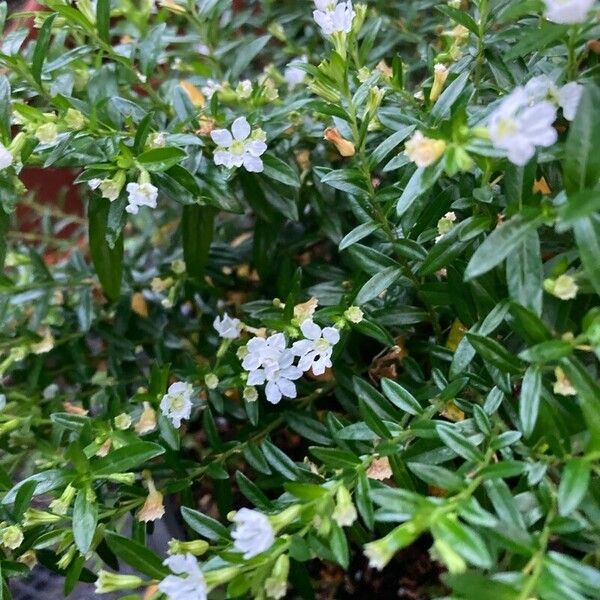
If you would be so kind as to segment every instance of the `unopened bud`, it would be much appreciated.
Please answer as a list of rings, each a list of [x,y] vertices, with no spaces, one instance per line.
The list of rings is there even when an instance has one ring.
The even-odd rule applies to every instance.
[[[337,128],[328,127],[324,133],[324,138],[334,144],[342,157],[350,157],[355,155],[355,147],[353,143],[343,137]]]

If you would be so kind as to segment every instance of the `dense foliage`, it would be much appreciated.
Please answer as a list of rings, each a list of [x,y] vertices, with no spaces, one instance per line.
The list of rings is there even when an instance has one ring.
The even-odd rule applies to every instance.
[[[321,586],[317,560],[347,569],[397,570],[395,555],[419,540],[446,572],[430,583],[429,597],[507,600],[596,598],[600,587],[600,392],[597,360],[600,355],[600,109],[598,12],[593,0],[373,0],[363,5],[332,1],[124,0],[45,0],[43,12],[10,15],[0,2],[4,31],[0,51],[0,233],[0,257],[6,266],[0,280],[0,570],[0,599],[10,598],[8,580],[25,575],[37,561],[64,576],[66,596],[80,581],[95,582],[98,594],[115,591],[130,599],[313,598]],[[30,167],[70,170],[87,207],[85,219],[66,211],[61,199],[42,206],[19,179]],[[162,557],[147,545],[158,519],[169,521],[174,538]],[[19,232],[15,210],[22,206],[41,215],[39,233]]]

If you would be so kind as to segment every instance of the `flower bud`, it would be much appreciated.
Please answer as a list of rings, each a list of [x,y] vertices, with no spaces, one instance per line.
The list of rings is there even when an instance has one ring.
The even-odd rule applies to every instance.
[[[22,543],[24,538],[23,533],[20,527],[16,525],[11,525],[2,530],[1,537],[1,543],[6,547],[12,550],[17,549]]]
[[[204,573],[204,578],[208,587],[211,588],[221,585],[230,581],[240,572],[240,567],[236,566],[230,566],[222,568],[211,570]]]
[[[37,557],[35,551],[29,550],[19,556],[17,559],[18,562],[26,565],[29,569],[33,569],[33,568],[37,563]]]
[[[367,100],[366,109],[368,114],[374,115],[378,109],[385,95],[386,91],[385,89],[374,86],[369,89]]]
[[[128,472],[126,473],[114,473],[109,475],[105,475],[96,477],[98,479],[102,479],[116,483],[124,485],[132,485],[135,483],[136,477],[135,473]]]
[[[368,6],[365,4],[358,4],[354,6],[355,16],[352,23],[352,31],[356,34],[361,30],[365,21]]]
[[[245,80],[239,82],[236,88],[236,93],[239,99],[246,99],[250,97],[252,93],[252,82],[249,80]]]
[[[120,430],[125,430],[129,429],[132,423],[132,419],[130,415],[126,413],[121,413],[115,417],[113,421],[116,428]]]
[[[141,435],[148,433],[152,431],[156,428],[156,413],[155,411],[148,402],[143,402],[144,409],[139,419],[134,428],[137,433]]]
[[[337,128],[328,127],[324,133],[324,138],[334,144],[342,157],[352,157],[355,153],[355,147],[353,143],[343,137]]]
[[[447,542],[442,539],[435,539],[434,545],[431,553],[433,558],[436,558],[446,565],[450,573],[462,573],[466,570],[467,566],[463,558],[458,554],[455,551]]]
[[[140,577],[133,575],[123,575],[102,570],[100,570],[95,585],[95,590],[97,594],[102,594],[125,590],[137,589],[145,583]]]
[[[204,540],[183,541],[175,539],[170,539],[168,546],[168,553],[171,555],[178,555],[191,554],[195,556],[200,556],[206,553],[209,547],[209,543]]]
[[[60,497],[60,498],[54,500],[50,503],[49,508],[52,512],[58,515],[65,515],[67,512],[73,500],[76,493],[76,490],[70,483],[65,489]]]
[[[285,554],[280,555],[275,563],[271,576],[266,579],[264,588],[267,598],[271,598],[275,600],[278,600],[286,596],[287,590],[287,581],[289,573],[289,557]]]
[[[206,386],[209,390],[213,390],[217,388],[219,384],[219,378],[213,373],[209,373],[205,376],[204,381]]]
[[[574,299],[577,295],[579,289],[573,277],[567,274],[564,274],[559,276],[556,280],[550,279],[544,280],[544,289],[549,293],[562,300]]]
[[[258,392],[255,387],[251,386],[248,386],[244,388],[243,395],[244,400],[248,402],[255,402],[258,398]]]
[[[336,505],[332,515],[333,520],[341,527],[350,526],[353,524],[357,517],[357,512],[352,501],[351,495],[346,487],[343,485],[338,488],[336,495]]]
[[[163,502],[163,496],[156,488],[153,479],[148,475],[146,478],[148,490],[149,492],[146,500],[143,506],[138,513],[137,518],[140,521],[148,522],[158,520],[164,516],[165,510]]]
[[[165,8],[169,11],[176,14],[185,14],[186,12],[185,7],[179,4],[173,0],[159,0],[159,6]]]
[[[361,322],[364,318],[364,314],[362,310],[357,306],[351,306],[345,310],[344,315],[345,319],[351,323],[357,324]]]
[[[454,223],[456,220],[456,214],[452,211],[446,213],[443,217],[439,219],[437,224],[437,228],[439,235],[444,235],[450,231],[454,225]]]
[[[109,178],[105,179],[100,183],[99,187],[103,197],[111,201],[112,202],[118,198],[126,182],[126,176],[124,171],[118,171],[113,178]]]
[[[554,393],[559,395],[566,396],[573,396],[577,395],[577,391],[574,387],[571,382],[567,377],[562,368],[557,366],[554,371],[556,380],[553,385],[553,389]]]
[[[300,504],[294,504],[281,512],[277,514],[269,516],[269,520],[275,532],[279,531],[297,519],[301,512],[302,508]]]
[[[55,142],[57,138],[58,134],[58,130],[56,124],[52,122],[48,122],[39,126],[35,131],[35,137],[43,144],[51,144]]]
[[[434,81],[431,89],[429,98],[432,103],[436,101],[440,95],[443,89],[445,83],[448,76],[448,68],[441,63],[437,63],[434,68]]]
[[[442,140],[427,138],[418,130],[405,145],[405,153],[411,161],[415,163],[418,167],[423,168],[431,165],[437,161],[444,153],[446,146],[446,142]]]
[[[30,508],[24,513],[23,526],[25,528],[34,527],[40,525],[54,524],[62,520],[64,517],[37,509]]]
[[[68,128],[73,130],[78,131],[84,128],[86,120],[82,113],[78,110],[69,107],[64,117],[64,121]]]
[[[77,551],[75,546],[72,544],[57,562],[57,566],[59,570],[65,571],[69,567],[73,560]]]

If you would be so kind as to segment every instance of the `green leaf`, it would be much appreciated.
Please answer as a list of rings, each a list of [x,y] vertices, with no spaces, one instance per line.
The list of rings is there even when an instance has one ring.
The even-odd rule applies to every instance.
[[[398,383],[388,378],[383,378],[381,384],[383,392],[387,398],[391,402],[396,406],[405,412],[412,415],[417,415],[422,414],[423,410],[419,403],[414,397],[414,396]]]
[[[347,540],[342,528],[338,526],[335,522],[331,522],[331,530],[329,539],[331,551],[336,560],[344,569],[348,568],[350,557],[349,549]]]
[[[541,364],[556,361],[569,355],[574,351],[574,347],[571,342],[563,340],[547,340],[525,350],[519,354],[519,358],[529,362]]]
[[[395,283],[396,280],[399,279],[402,274],[401,269],[394,267],[389,267],[371,277],[362,287],[353,301],[358,306],[365,304],[376,297]]]
[[[534,430],[538,415],[541,395],[541,373],[539,368],[532,366],[527,369],[522,382],[519,406],[519,417],[522,431],[525,437],[529,437]]]
[[[17,491],[12,512],[13,520],[17,522],[21,521],[24,513],[29,507],[37,486],[37,482],[33,480],[23,482],[23,484]]]
[[[123,265],[123,237],[121,233],[111,249],[107,240],[108,228],[107,223],[111,203],[108,199],[95,197],[90,200],[88,211],[88,232],[91,257],[104,292],[109,299],[114,301],[118,299],[120,295]]]
[[[41,85],[41,78],[43,65],[48,53],[48,49],[52,33],[52,26],[57,14],[53,13],[47,17],[39,31],[32,56],[31,71],[33,77],[36,82]]]
[[[297,480],[299,474],[299,470],[293,460],[289,458],[286,454],[266,439],[261,446],[262,450],[267,461],[270,466],[281,474],[285,478],[288,480]]]
[[[0,136],[7,141],[10,139],[10,126],[12,110],[11,105],[11,91],[9,79],[4,75],[0,75]]]
[[[309,447],[309,450],[313,455],[327,466],[331,468],[344,468],[355,469],[361,462],[359,458],[350,452],[338,448],[316,447]]]
[[[436,102],[431,111],[431,116],[435,119],[443,119],[449,116],[452,107],[462,93],[466,86],[470,75],[469,71],[464,71],[446,87]]]
[[[154,458],[161,455],[165,452],[164,448],[158,444],[150,442],[134,442],[110,452],[107,456],[96,460],[92,465],[92,470],[95,476],[99,477],[113,474],[126,472],[141,465]]]
[[[358,511],[368,528],[372,530],[374,526],[374,515],[373,504],[370,495],[370,487],[368,479],[364,471],[358,471],[358,478],[355,499]]]
[[[73,535],[76,546],[80,553],[85,556],[90,548],[95,534],[98,518],[98,508],[96,502],[89,499],[94,493],[88,488],[83,488],[78,491],[74,504],[73,513]]]
[[[492,338],[472,333],[467,333],[466,336],[469,342],[481,357],[487,362],[504,372],[511,373],[519,373],[522,368],[522,362],[498,342]]]
[[[591,216],[600,211],[600,190],[584,190],[570,194],[566,201],[558,207],[558,215],[560,220],[559,227],[561,230],[565,229],[575,221],[581,218]]]
[[[237,80],[244,70],[254,59],[268,43],[271,39],[271,35],[263,35],[265,36],[258,37],[249,42],[239,46],[235,52],[235,58],[230,70],[230,80]]]
[[[437,5],[435,8],[447,16],[451,19],[464,26],[476,36],[479,37],[479,32],[477,24],[467,11],[458,9],[445,5]]]
[[[264,154],[262,158],[264,165],[264,170],[263,172],[265,176],[292,187],[300,188],[300,180],[295,170],[289,165],[272,154]]]
[[[105,539],[109,547],[115,555],[128,565],[132,567],[141,573],[151,578],[161,580],[169,574],[169,570],[162,564],[162,559],[144,545],[134,540],[119,535],[108,530],[105,534]]]
[[[594,215],[589,217],[580,219],[574,225],[575,238],[585,272],[597,294],[600,294],[600,216]],[[600,155],[600,151],[595,153]]]
[[[111,0],[97,0],[96,9],[96,23],[99,36],[103,42],[109,43],[110,39],[109,30],[110,22]]]
[[[183,211],[181,223],[184,257],[187,272],[190,276],[202,279],[208,258],[213,235],[214,225],[214,218],[218,211],[214,208],[210,206],[190,205],[183,206]]]
[[[587,460],[579,458],[569,460],[565,467],[560,482],[558,493],[558,501],[559,513],[563,516],[567,516],[577,509],[586,494],[590,479],[591,471],[591,465]]]
[[[544,220],[537,210],[532,212],[522,213],[514,216],[510,220],[496,228],[485,240],[472,256],[465,272],[465,280],[473,279],[489,271],[502,262],[513,250],[519,244],[523,242],[529,234],[537,228]]]
[[[380,225],[373,222],[367,222],[358,226],[343,237],[339,245],[339,250],[341,251],[353,245],[379,229]]]
[[[51,470],[42,471],[24,479],[15,485],[2,499],[1,504],[8,505],[15,502],[19,490],[29,482],[33,482],[37,483],[34,494],[35,496],[43,494],[58,488],[64,487],[70,482],[73,477],[73,473],[64,469],[49,469]]]
[[[433,523],[432,530],[436,538],[440,538],[447,542],[452,548],[466,560],[472,564],[481,568],[490,568],[492,565],[492,558],[486,544],[477,532],[467,525],[455,519],[448,516],[442,516]]]
[[[541,258],[539,237],[536,231],[530,231],[516,248],[507,256],[506,267],[506,277],[510,298],[533,311],[537,316],[541,315],[543,294],[543,267]]]
[[[153,148],[144,152],[137,157],[137,161],[148,171],[165,171],[183,160],[188,154],[180,148],[172,146],[172,147]]]
[[[431,465],[423,463],[413,462],[408,462],[407,466],[417,477],[426,483],[442,488],[449,491],[456,491],[462,489],[464,486],[463,478],[449,470],[437,465]]]
[[[373,169],[391,152],[413,132],[416,126],[412,125],[402,127],[384,140],[380,145],[375,148],[370,157],[369,163]]]
[[[438,163],[426,168],[418,168],[413,174],[397,203],[396,210],[398,216],[402,216],[407,212],[414,202],[419,197],[432,187],[440,176],[443,170],[443,161],[438,161]]]
[[[228,529],[216,520],[196,510],[184,506],[181,509],[182,517],[189,527],[197,533],[210,540],[216,541],[229,540],[230,537]]]
[[[591,189],[595,187],[600,176],[600,135],[600,112],[598,108],[600,104],[600,87],[590,84],[585,87],[578,105],[575,118],[571,124],[565,145],[564,160],[563,164],[565,187],[568,195],[586,189]]]
[[[457,430],[455,426],[443,423],[436,423],[436,430],[440,438],[445,445],[467,460],[475,462],[480,462],[484,460],[484,454],[475,446],[461,433]]]

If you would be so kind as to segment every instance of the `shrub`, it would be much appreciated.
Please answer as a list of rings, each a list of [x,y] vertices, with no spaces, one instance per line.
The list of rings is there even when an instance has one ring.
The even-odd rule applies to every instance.
[[[33,16],[36,36],[13,13],[3,36],[0,83],[1,257],[7,266],[0,282],[2,408],[0,415],[1,598],[8,597],[7,579],[25,574],[36,561],[64,577],[65,596],[80,582],[95,582],[97,593],[122,592],[126,598],[187,599],[312,597],[327,586],[332,597],[351,593],[319,576],[319,561],[366,580],[384,597],[399,597],[400,550],[423,547],[445,572],[428,580],[419,597],[530,599],[596,598],[600,587],[598,513],[600,293],[600,103],[597,8],[592,0],[401,2],[292,1],[152,0],[47,0]],[[60,202],[41,206],[19,179],[32,167],[70,173],[87,206],[85,219],[69,213]],[[174,538],[162,557],[147,545],[156,522],[170,516]],[[19,232],[14,215],[20,205],[41,215],[39,231]]]

